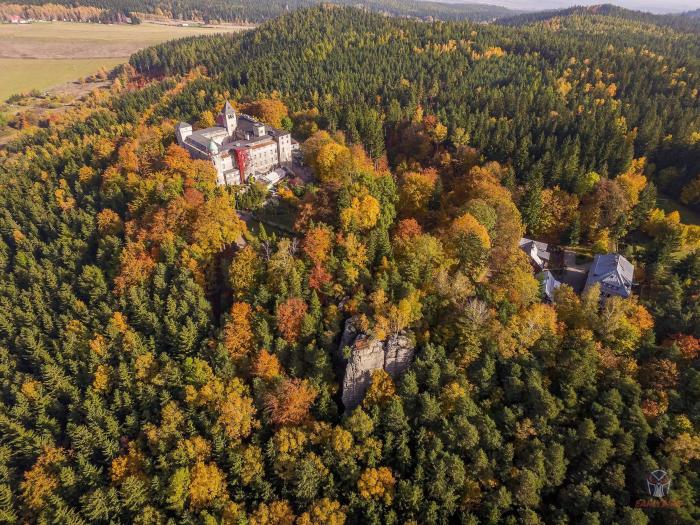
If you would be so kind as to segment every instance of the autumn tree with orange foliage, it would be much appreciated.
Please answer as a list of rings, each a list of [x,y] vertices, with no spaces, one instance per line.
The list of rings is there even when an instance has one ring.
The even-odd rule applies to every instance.
[[[439,176],[436,169],[432,168],[419,172],[408,172],[402,176],[400,187],[400,206],[401,214],[405,217],[423,217],[427,211],[430,200],[434,194],[436,182]]]
[[[252,328],[252,308],[248,303],[242,302],[237,302],[232,305],[230,313],[230,319],[224,327],[223,332],[224,345],[231,356],[235,358],[240,358],[248,356],[254,349],[254,336]]]
[[[379,369],[372,372],[372,380],[363,400],[363,406],[368,407],[386,403],[396,392],[395,386],[392,378],[387,372],[381,369]]]
[[[227,499],[226,481],[224,473],[219,469],[215,463],[209,463],[197,462],[191,470],[190,477],[189,497],[191,507],[195,509],[200,509],[210,505],[217,499]]]
[[[23,481],[21,482],[20,487],[22,497],[30,509],[36,512],[40,511],[45,503],[59,486],[59,470],[61,465],[66,459],[65,451],[57,448],[46,447],[33,466],[25,472]]]
[[[365,195],[353,197],[349,206],[343,209],[340,214],[340,222],[344,230],[349,231],[362,231],[370,229],[375,226],[380,214],[380,205],[377,199],[371,195],[365,194]]]
[[[308,419],[310,407],[316,398],[317,394],[317,390],[306,380],[294,379],[286,379],[274,390],[265,395],[265,409],[271,421],[277,426],[288,425],[297,425],[302,423]]]
[[[450,254],[458,260],[463,268],[464,268],[470,273],[481,268],[486,262],[491,244],[491,239],[485,227],[481,224],[470,213],[465,213],[453,221],[447,233],[445,241]]]
[[[393,236],[398,242],[403,243],[422,234],[423,232],[419,223],[413,218],[403,219],[399,221]]]
[[[252,366],[252,372],[255,377],[259,377],[266,381],[271,381],[282,374],[282,368],[278,358],[274,355],[263,349],[258,354]]]
[[[328,228],[321,226],[316,226],[307,230],[302,243],[302,249],[304,253],[314,265],[323,265],[326,261],[331,253],[332,243],[332,235]]]
[[[296,525],[344,525],[346,520],[346,516],[339,502],[324,498],[313,503],[310,509],[302,514],[297,518]]]
[[[218,421],[223,427],[228,437],[234,440],[239,440],[248,436],[259,424],[255,417],[256,411],[245,387],[239,380],[233,380],[228,383],[222,396],[217,402],[217,409],[219,413]]]
[[[278,305],[276,313],[277,326],[282,336],[287,342],[292,343],[298,339],[301,329],[301,324],[308,308],[306,302],[300,298],[290,298]]]
[[[266,98],[264,99],[259,99],[251,103],[243,104],[241,108],[242,112],[257,118],[264,123],[272,126],[276,128],[283,128],[285,119],[289,117],[289,110],[282,100],[275,98]]]
[[[699,357],[700,355],[700,339],[688,334],[673,334],[671,337],[664,341],[664,346],[668,346],[675,345],[679,350],[683,359],[691,361]]]

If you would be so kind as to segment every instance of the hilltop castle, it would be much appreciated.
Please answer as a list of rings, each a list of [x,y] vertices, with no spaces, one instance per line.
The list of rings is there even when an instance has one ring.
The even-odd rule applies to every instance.
[[[251,175],[264,175],[276,168],[291,165],[293,144],[291,136],[288,132],[270,127],[247,115],[237,115],[231,104],[227,101],[217,119],[217,126],[193,131],[192,125],[182,122],[176,128],[177,143],[187,150],[193,158],[207,159],[211,160],[217,172],[217,184],[222,185],[245,184]]]

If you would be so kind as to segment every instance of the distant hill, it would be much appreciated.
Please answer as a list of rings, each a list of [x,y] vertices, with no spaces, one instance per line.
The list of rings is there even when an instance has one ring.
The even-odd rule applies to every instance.
[[[27,4],[32,5],[57,4],[73,7],[85,6],[101,8],[113,13],[127,14],[145,12],[151,14],[164,15],[174,19],[235,22],[249,22],[258,23],[281,15],[295,9],[314,6],[323,3],[363,7],[370,10],[395,16],[418,18],[425,20],[434,19],[451,20],[492,21],[499,17],[513,16],[519,12],[501,6],[481,4],[455,4],[414,0],[241,0],[234,2],[227,0],[49,0],[28,0],[21,2],[14,0],[0,0],[0,4]]]
[[[397,16],[410,16],[418,18],[424,18],[431,17],[446,20],[458,20],[462,19],[476,21],[489,21],[502,17],[515,15],[519,12],[502,6],[496,5],[469,3],[453,3],[416,0],[331,0],[332,3],[365,7],[375,11],[385,12]],[[305,3],[322,3],[318,0],[312,0]]]
[[[504,25],[520,26],[561,17],[595,15],[613,17],[631,21],[654,24],[669,27],[676,30],[688,32],[700,33],[700,9],[695,11],[678,15],[659,15],[646,12],[627,9],[610,4],[603,4],[594,6],[575,6],[567,9],[551,10],[516,15],[511,17],[501,17],[497,22]]]

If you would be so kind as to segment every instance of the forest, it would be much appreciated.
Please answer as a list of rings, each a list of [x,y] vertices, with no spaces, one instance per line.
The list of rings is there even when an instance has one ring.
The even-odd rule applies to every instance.
[[[700,10],[691,11],[680,14],[655,14],[627,9],[611,4],[601,4],[587,7],[580,6],[564,9],[520,14],[513,16],[506,16],[499,19],[499,23],[507,25],[523,25],[555,18],[568,17],[574,15],[583,15],[592,14],[620,18],[630,21],[640,22],[670,27],[678,31],[700,32]]]
[[[144,12],[181,20],[202,20],[206,22],[229,22],[258,23],[287,13],[291,10],[326,4],[361,6],[366,9],[394,16],[409,17],[425,19],[490,21],[496,18],[514,15],[518,12],[500,6],[480,3],[453,3],[416,0],[239,0],[234,3],[224,0],[145,0],[51,0],[22,0],[21,4],[40,7],[35,11],[42,13],[41,7],[55,10],[55,6],[65,6],[70,9],[98,8],[106,11],[99,20],[119,20],[119,16],[133,16]],[[3,4],[18,4],[18,0],[0,0],[0,12]]]
[[[0,523],[285,524],[693,524],[700,521],[700,225],[692,218],[700,209],[700,36],[690,32],[629,18],[582,13],[510,27],[461,21],[428,23],[384,16],[355,8],[326,6],[292,12],[244,34],[185,39],[140,51],[111,74],[111,85],[64,115],[28,128],[0,152],[0,341]],[[217,187],[214,168],[176,145],[173,128],[182,120],[208,126],[225,101],[271,125],[292,131],[314,180],[290,179],[269,197],[264,188]],[[576,251],[581,256],[618,251],[634,263],[637,285],[632,297],[602,299],[597,285],[580,293],[563,284],[549,303],[518,241],[525,235]],[[376,369],[358,407],[344,406],[342,365],[366,344],[400,340],[414,352],[409,368],[399,375]],[[663,506],[648,494],[647,475],[658,468],[668,472],[673,483]],[[283,216],[289,219],[284,229],[242,217]],[[662,198],[679,209],[662,208]]]

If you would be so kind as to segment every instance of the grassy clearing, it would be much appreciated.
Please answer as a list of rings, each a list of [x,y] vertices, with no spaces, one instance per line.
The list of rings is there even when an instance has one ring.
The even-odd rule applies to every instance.
[[[42,90],[95,73],[102,67],[111,68],[120,63],[126,62],[131,54],[140,49],[165,41],[189,36],[239,31],[243,28],[232,26],[200,27],[186,27],[149,23],[138,25],[114,25],[60,22],[38,22],[24,25],[0,24],[0,40],[4,43],[0,48],[0,102],[15,93],[37,89]]]
[[[691,209],[679,202],[663,194],[659,194],[657,201],[659,207],[667,213],[678,211],[681,217],[681,223],[688,224],[700,225],[700,214]]]
[[[127,59],[120,58],[54,59],[8,59],[0,58],[0,69],[3,73],[0,79],[0,100],[4,100],[14,93],[28,92],[33,89],[44,90],[58,84],[71,81],[95,73],[102,67],[110,69]]]
[[[186,27],[149,23],[135,25],[117,24],[113,25],[64,22],[37,22],[37,23],[17,25],[11,24],[0,24],[0,37],[4,43],[0,51],[0,58],[70,58],[127,57],[136,50],[168,40],[190,36],[239,31],[241,27],[231,26],[201,27]]]

